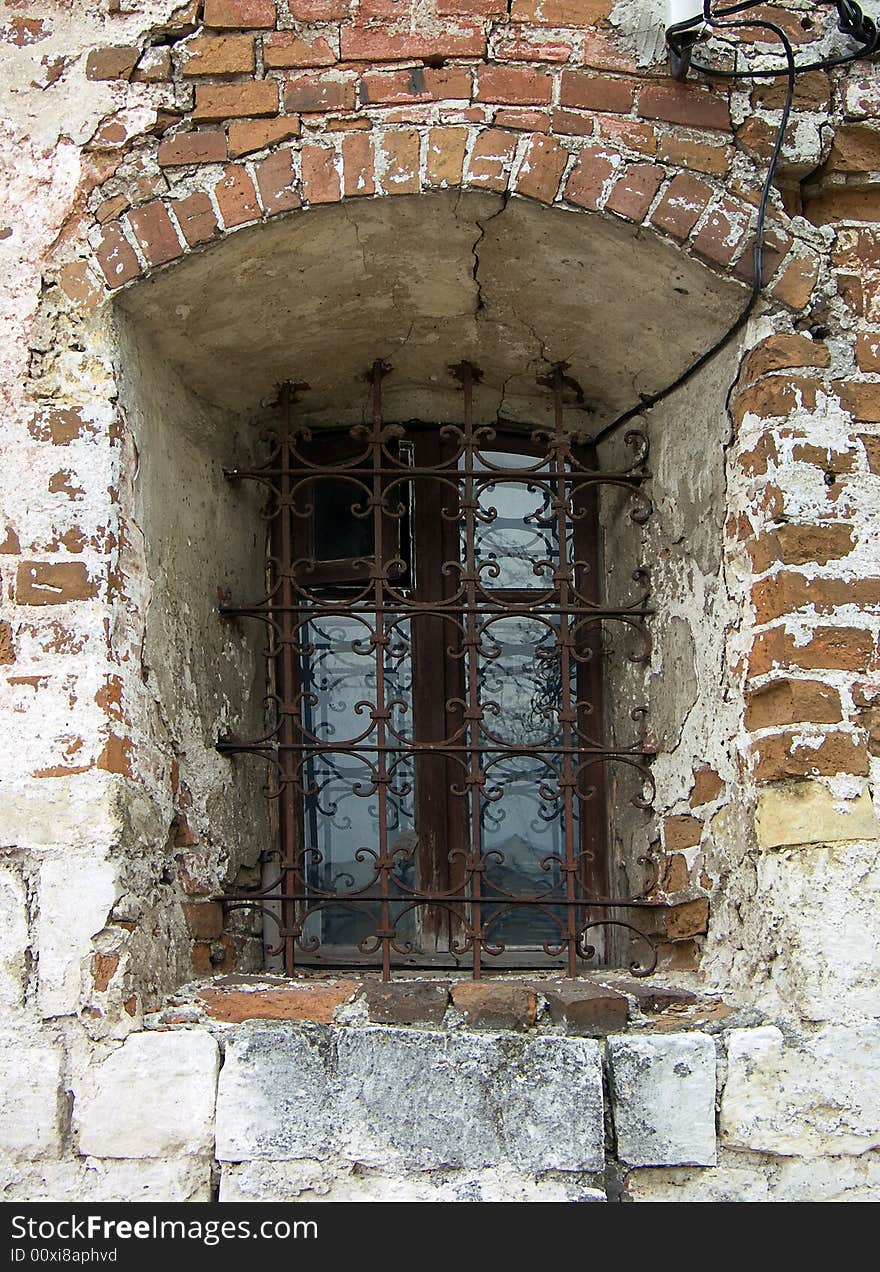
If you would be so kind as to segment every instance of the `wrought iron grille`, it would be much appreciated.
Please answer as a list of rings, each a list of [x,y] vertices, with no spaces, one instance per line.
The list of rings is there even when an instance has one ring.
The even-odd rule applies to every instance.
[[[642,711],[632,712],[639,736],[622,747],[607,742],[601,670],[607,627],[621,624],[642,640],[630,659],[648,658],[649,583],[643,570],[633,573],[639,595],[616,607],[604,601],[598,522],[599,488],[616,487],[631,497],[633,520],[648,519],[646,438],[627,435],[635,456],[621,471],[601,471],[593,448],[564,427],[564,400],[574,385],[559,367],[543,382],[552,396],[554,425],[541,430],[474,423],[474,387],[481,373],[467,362],[452,369],[461,389],[461,425],[386,424],[382,416],[382,383],[390,367],[377,361],[367,375],[372,395],[372,424],[313,433],[296,425],[291,388],[282,390],[283,426],[270,435],[265,463],[227,471],[229,480],[262,482],[270,531],[267,594],[255,604],[222,606],[223,615],[266,623],[270,722],[261,739],[222,738],[220,752],[264,757],[269,765],[266,793],[277,813],[278,842],[263,851],[267,873],[261,888],[225,894],[227,908],[257,907],[277,932],[268,945],[288,974],[308,963],[378,965],[387,980],[394,966],[465,966],[478,978],[485,966],[560,966],[571,976],[609,950],[608,934],[618,929],[647,942],[649,953],[630,967],[645,975],[656,965],[656,952],[636,911],[649,905],[650,881],[636,894],[614,897],[606,849],[606,775],[611,765],[625,766],[634,778],[633,803],[648,809],[653,793]]]

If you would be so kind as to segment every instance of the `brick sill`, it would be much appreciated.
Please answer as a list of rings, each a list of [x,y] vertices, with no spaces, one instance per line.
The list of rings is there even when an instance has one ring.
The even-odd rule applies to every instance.
[[[497,973],[479,983],[465,977],[409,974],[388,982],[367,974],[342,978],[322,974],[296,981],[270,976],[229,976],[197,984],[169,998],[150,1023],[157,1027],[197,1023],[238,1024],[253,1020],[326,1024],[412,1026],[440,1029],[482,1029],[558,1033],[598,1037],[631,1029],[675,1030],[702,1029],[722,1021],[733,1012],[717,995],[704,995],[650,978],[636,979],[611,971],[572,980],[560,977]]]

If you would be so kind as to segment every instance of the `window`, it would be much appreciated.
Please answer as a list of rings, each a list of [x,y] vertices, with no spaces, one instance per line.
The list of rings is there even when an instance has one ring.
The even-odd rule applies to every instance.
[[[603,597],[599,519],[600,485],[638,488],[643,471],[600,474],[593,449],[564,428],[564,402],[573,387],[560,366],[548,380],[555,424],[548,429],[474,423],[474,387],[480,373],[466,362],[453,369],[461,388],[461,424],[387,424],[382,418],[382,381],[389,368],[378,362],[371,369],[372,423],[352,428],[297,432],[291,406],[266,464],[229,473],[267,486],[270,532],[267,596],[258,605],[227,607],[225,613],[261,618],[267,625],[271,730],[258,742],[222,741],[222,751],[260,753],[270,762],[269,796],[277,810],[278,844],[267,851],[268,877],[257,895],[229,896],[228,905],[259,905],[279,931],[272,947],[288,973],[310,961],[335,965],[428,966],[561,966],[572,976],[602,945],[596,934],[625,923],[614,914],[607,849],[606,770],[619,760],[644,770],[645,743],[614,749],[605,740],[602,668],[608,622],[643,623],[647,598],[613,608]]]

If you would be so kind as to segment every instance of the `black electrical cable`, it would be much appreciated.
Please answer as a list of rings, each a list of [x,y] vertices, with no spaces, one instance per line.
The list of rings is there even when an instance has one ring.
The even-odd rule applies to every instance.
[[[769,197],[782,149],[792,107],[797,74],[807,70],[824,69],[870,55],[877,51],[880,40],[876,26],[851,0],[834,0],[838,13],[840,30],[845,19],[849,25],[844,31],[863,41],[863,48],[849,55],[798,66],[790,39],[779,26],[767,21],[718,21],[720,17],[754,8],[755,0],[733,5],[711,12],[709,0],[703,0],[703,15],[667,29],[667,42],[680,57],[687,47],[675,38],[686,33],[693,35],[695,26],[704,25],[720,30],[760,28],[772,32],[781,43],[785,57],[785,67],[766,70],[745,71],[727,70],[690,63],[693,69],[709,77],[735,79],[752,79],[787,76],[787,84],[785,100],[758,207],[753,256],[753,275],[749,296],[743,309],[733,323],[714,344],[685,369],[677,378],[656,393],[644,395],[637,404],[604,426],[592,439],[592,444],[597,445],[619,427],[653,407],[687,382],[720,352],[746,324],[754,309],[762,289],[763,253],[763,234]]]

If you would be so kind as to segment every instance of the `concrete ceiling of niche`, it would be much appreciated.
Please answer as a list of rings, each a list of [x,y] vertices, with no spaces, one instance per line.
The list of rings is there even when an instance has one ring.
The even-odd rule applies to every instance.
[[[306,381],[298,409],[314,422],[359,420],[369,409],[363,373],[377,357],[395,368],[385,382],[386,418],[460,419],[460,398],[447,364],[469,358],[484,372],[476,407],[481,418],[544,419],[548,393],[535,382],[552,362],[565,361],[584,391],[583,426],[592,428],[668,382],[722,333],[745,301],[743,287],[715,276],[662,239],[610,218],[569,212],[484,193],[448,193],[353,200],[234,233],[210,250],[193,255],[126,291],[118,302],[193,392],[221,408],[247,412],[270,400],[279,381]]]

